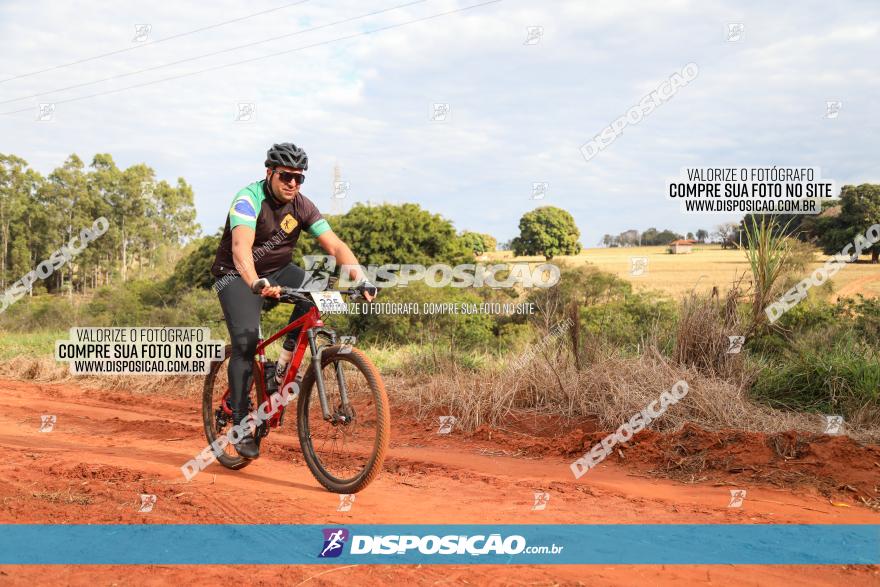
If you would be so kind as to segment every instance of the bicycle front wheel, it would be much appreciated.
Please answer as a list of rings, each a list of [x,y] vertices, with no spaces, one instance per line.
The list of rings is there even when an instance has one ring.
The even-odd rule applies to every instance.
[[[325,348],[321,356],[321,367],[330,419],[325,419],[321,404],[313,366],[307,369],[298,398],[298,433],[304,457],[312,474],[329,491],[346,494],[358,493],[371,483],[382,468],[390,437],[390,410],[384,384],[378,370],[362,352],[348,345],[336,345]],[[348,402],[343,402],[340,379],[343,383]]]

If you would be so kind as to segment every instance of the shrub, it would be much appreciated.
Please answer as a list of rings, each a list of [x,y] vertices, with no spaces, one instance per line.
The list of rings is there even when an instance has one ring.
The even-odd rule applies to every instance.
[[[136,326],[143,325],[149,311],[144,305],[141,298],[142,292],[153,284],[140,281],[130,281],[122,286],[104,286],[96,291],[91,301],[87,304],[85,321],[87,326]]]
[[[751,390],[752,396],[775,407],[792,410],[844,415],[848,420],[863,425],[880,425],[880,354],[877,349],[853,336],[844,337],[830,329],[824,335],[799,338],[780,358],[767,361],[759,373]]]
[[[23,298],[11,306],[0,315],[0,328],[13,332],[29,332],[41,330],[46,328],[59,329],[67,329],[75,325],[83,304],[79,295],[71,299],[66,296],[60,296],[46,294],[37,296]]]
[[[608,344],[636,351],[649,338],[658,337],[662,347],[671,340],[675,322],[676,312],[675,306],[671,301],[659,298],[650,292],[640,292],[626,295],[620,299],[616,299],[604,304],[589,306],[581,311],[583,330],[590,335]]]
[[[494,338],[494,316],[486,313],[465,314],[443,313],[423,314],[423,304],[440,303],[480,304],[483,300],[477,293],[459,288],[432,288],[423,283],[415,283],[407,286],[383,290],[375,303],[390,304],[414,304],[419,313],[366,313],[335,316],[329,321],[342,332],[348,330],[365,342],[376,343],[408,343],[416,341],[430,342],[439,339],[467,348],[488,345]],[[362,311],[371,308],[366,304],[361,304]]]
[[[589,265],[583,265],[573,268],[560,263],[561,274],[559,283],[551,288],[537,289],[529,293],[527,300],[536,306],[538,313],[533,320],[540,332],[548,332],[554,325],[564,321],[566,317],[579,316],[579,328],[571,328],[570,337],[580,359],[580,349],[589,349],[598,343],[603,345],[624,346],[635,352],[646,338],[659,335],[662,347],[671,339],[676,311],[673,303],[653,292],[633,292],[631,284],[613,274],[601,271]]]
[[[875,344],[880,338],[880,298],[866,298],[860,293],[856,299],[846,298],[839,300],[834,310],[834,314],[837,319],[850,319],[857,334],[864,340]]]

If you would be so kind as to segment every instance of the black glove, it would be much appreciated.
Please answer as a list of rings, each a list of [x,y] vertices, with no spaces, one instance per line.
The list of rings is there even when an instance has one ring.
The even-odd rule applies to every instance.
[[[268,279],[264,278],[259,278],[255,280],[251,286],[252,293],[259,295],[265,287],[270,287],[271,285]]]
[[[355,289],[362,297],[364,293],[368,293],[375,298],[378,292],[378,288],[370,282],[365,280],[358,285]]]
[[[263,307],[262,305],[263,311],[267,312],[273,309],[279,305],[280,301],[275,298],[268,297],[263,299]]]

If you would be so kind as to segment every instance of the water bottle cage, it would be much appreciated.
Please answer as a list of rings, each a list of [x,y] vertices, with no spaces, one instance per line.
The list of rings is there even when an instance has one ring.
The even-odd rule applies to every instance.
[[[266,394],[270,396],[278,390],[278,384],[275,377],[276,371],[276,363],[272,361],[267,361],[264,366]]]

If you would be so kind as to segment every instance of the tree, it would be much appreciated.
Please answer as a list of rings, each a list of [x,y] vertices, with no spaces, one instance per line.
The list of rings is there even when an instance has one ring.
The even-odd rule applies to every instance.
[[[661,231],[654,227],[650,227],[642,233],[641,240],[642,245],[648,246],[665,245],[671,241],[682,237],[671,230],[665,229]]]
[[[570,213],[557,207],[548,206],[538,208],[524,214],[519,223],[520,235],[513,240],[513,247],[515,255],[543,255],[547,261],[558,255],[574,255],[581,251],[581,246],[578,241],[580,233]]]
[[[136,258],[139,275],[143,269],[145,252],[149,250],[151,241],[159,235],[157,228],[158,216],[154,190],[155,182],[155,175],[153,170],[145,164],[138,164],[127,168],[122,173],[121,186],[125,205],[129,211],[122,219],[122,224],[125,237],[123,244],[124,261],[123,266],[123,280],[127,279],[127,266],[133,266]]]
[[[498,243],[496,238],[491,235],[487,233],[481,233],[485,247],[487,252],[496,251]]]
[[[706,238],[708,238],[709,234],[705,229],[699,229],[696,231],[696,235],[698,242],[703,243],[705,242]]]
[[[694,240],[694,233],[692,232],[687,232],[687,234],[686,238],[689,240]]]
[[[457,234],[451,222],[438,214],[433,214],[412,203],[399,205],[385,204],[368,206],[357,202],[346,214],[333,219],[331,226],[341,239],[348,243],[362,264],[382,265],[395,263],[422,264],[446,263],[454,265],[473,261],[473,253]]]
[[[117,268],[124,276],[130,267],[156,267],[160,252],[175,248],[198,232],[191,188],[182,178],[174,185],[164,181],[155,183],[153,170],[143,163],[121,171],[109,154],[96,154],[88,169],[75,153],[45,178],[27,166],[25,161],[12,155],[0,154],[0,287],[4,288],[32,270],[102,216],[109,220],[109,229],[100,239],[57,267],[45,280],[38,280],[33,286],[52,292],[62,289],[70,294],[109,283]]]
[[[23,268],[11,257],[19,257],[15,244],[19,240],[15,238],[16,227],[23,226],[23,217],[28,215],[28,204],[31,199],[32,191],[30,184],[35,180],[33,176],[28,174],[26,161],[13,155],[6,155],[0,154],[0,248],[0,288],[5,289],[10,282],[14,282]]]
[[[666,229],[656,235],[655,240],[650,244],[657,245],[666,245],[672,241],[682,239],[683,235],[672,230]]]
[[[839,200],[823,200],[821,203],[821,210],[819,214],[812,215],[808,215],[801,221],[800,228],[800,235],[803,240],[819,245],[821,236],[828,228],[831,217],[838,216],[842,207]]]
[[[763,222],[771,228],[774,236],[790,236],[805,240],[807,236],[805,232],[803,223],[807,215],[801,214],[755,214],[749,213],[744,216],[739,225],[735,234],[731,235],[731,240],[737,240],[744,241],[744,237],[747,232],[754,232]]]
[[[470,250],[479,255],[489,251],[494,251],[497,245],[497,242],[495,238],[488,234],[465,231],[460,236],[462,240]]]
[[[76,154],[72,154],[60,168],[56,168],[48,177],[48,181],[44,185],[44,200],[51,202],[52,208],[50,223],[54,229],[55,243],[46,243],[53,250],[62,244],[70,241],[74,235],[79,233],[80,228],[90,226],[95,218],[90,217],[90,212],[94,207],[86,176],[84,163]],[[68,294],[72,297],[74,286],[74,270],[79,260],[71,260],[60,270],[52,275],[57,275],[59,287],[64,287],[64,272],[68,277]]]
[[[621,233],[619,236],[618,241],[622,246],[636,246],[639,242],[639,233],[636,229],[631,229]]]
[[[839,253],[848,243],[852,243],[858,234],[864,235],[869,226],[880,223],[880,184],[862,184],[858,186],[846,185],[842,187],[840,197],[841,212],[836,216],[831,216],[817,219],[813,227],[819,238],[819,243],[825,253],[829,255]],[[880,244],[875,244],[871,249],[872,263],[880,263]]]
[[[200,226],[195,222],[196,212],[194,205],[194,196],[192,187],[180,176],[175,187],[163,180],[155,186],[155,195],[157,206],[157,215],[160,233],[165,243],[177,245],[194,236],[200,231]]]
[[[193,248],[190,253],[182,258],[176,265],[174,271],[166,282],[168,291],[178,292],[191,287],[210,288],[216,280],[210,273],[222,235],[222,228],[213,235],[205,236],[195,240],[189,246]]]
[[[659,232],[655,227],[650,227],[642,233],[641,241],[642,245],[647,246],[667,245],[671,241],[683,238],[680,234],[668,229]]]
[[[739,225],[736,223],[729,222],[727,223],[722,223],[716,227],[716,234],[722,242],[722,248],[726,249],[730,246],[736,247],[736,242],[733,240],[739,229]]]

